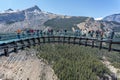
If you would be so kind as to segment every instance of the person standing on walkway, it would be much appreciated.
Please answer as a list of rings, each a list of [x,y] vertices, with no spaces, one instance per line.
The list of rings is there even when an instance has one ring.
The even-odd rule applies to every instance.
[[[67,35],[67,30],[65,28],[64,33],[64,35]]]
[[[99,31],[97,29],[95,33],[96,33],[96,37],[98,40],[99,35]]]
[[[105,32],[101,30],[100,33],[100,38],[103,39],[104,33]]]
[[[17,31],[17,35],[18,39],[20,39],[20,35],[21,31],[19,28]]]

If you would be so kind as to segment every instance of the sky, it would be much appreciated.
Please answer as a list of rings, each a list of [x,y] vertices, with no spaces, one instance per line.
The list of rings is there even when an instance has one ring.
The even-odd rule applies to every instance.
[[[102,18],[109,15],[114,14],[120,13],[120,0],[0,0],[0,11],[3,11],[8,9],[11,8],[15,10],[19,9],[20,10],[27,9],[25,8],[34,7],[32,6],[36,5],[43,11],[49,12],[57,14],[65,15],[76,16],[85,16],[97,18]]]

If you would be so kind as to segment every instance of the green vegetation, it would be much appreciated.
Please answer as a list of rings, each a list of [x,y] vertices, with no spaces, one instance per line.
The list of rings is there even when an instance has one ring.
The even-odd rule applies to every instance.
[[[40,58],[44,58],[43,59],[47,60],[47,62],[51,65],[59,79],[62,80],[98,80],[98,76],[100,78],[104,78],[105,76],[105,74],[110,74],[109,70],[101,63],[99,59],[103,59],[100,57],[104,55],[97,49],[92,49],[89,47],[80,46],[76,45],[71,45],[63,44],[65,45],[59,44],[60,45],[56,44],[43,44],[45,45],[37,46],[36,49],[40,52],[36,55]],[[106,51],[101,51],[104,52]]]
[[[71,28],[73,27],[77,28],[76,25],[77,24],[85,21],[88,17],[73,17],[69,18],[56,18],[49,20],[43,24],[46,26],[49,26],[55,29],[55,30],[59,30],[63,29],[64,31],[64,29],[69,30],[73,29]]]
[[[111,62],[113,66],[120,69],[120,53],[116,52],[110,52],[108,53],[104,51],[103,54],[106,58],[107,60]]]

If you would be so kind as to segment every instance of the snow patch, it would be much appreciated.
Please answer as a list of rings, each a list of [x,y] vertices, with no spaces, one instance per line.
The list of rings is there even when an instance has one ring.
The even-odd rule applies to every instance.
[[[95,18],[95,20],[102,20],[104,18],[101,17],[99,18]]]

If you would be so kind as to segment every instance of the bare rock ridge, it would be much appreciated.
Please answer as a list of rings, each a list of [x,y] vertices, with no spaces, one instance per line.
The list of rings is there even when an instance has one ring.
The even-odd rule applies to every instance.
[[[33,7],[29,8],[23,11],[32,11],[36,10],[41,11],[41,9],[36,5]]]

